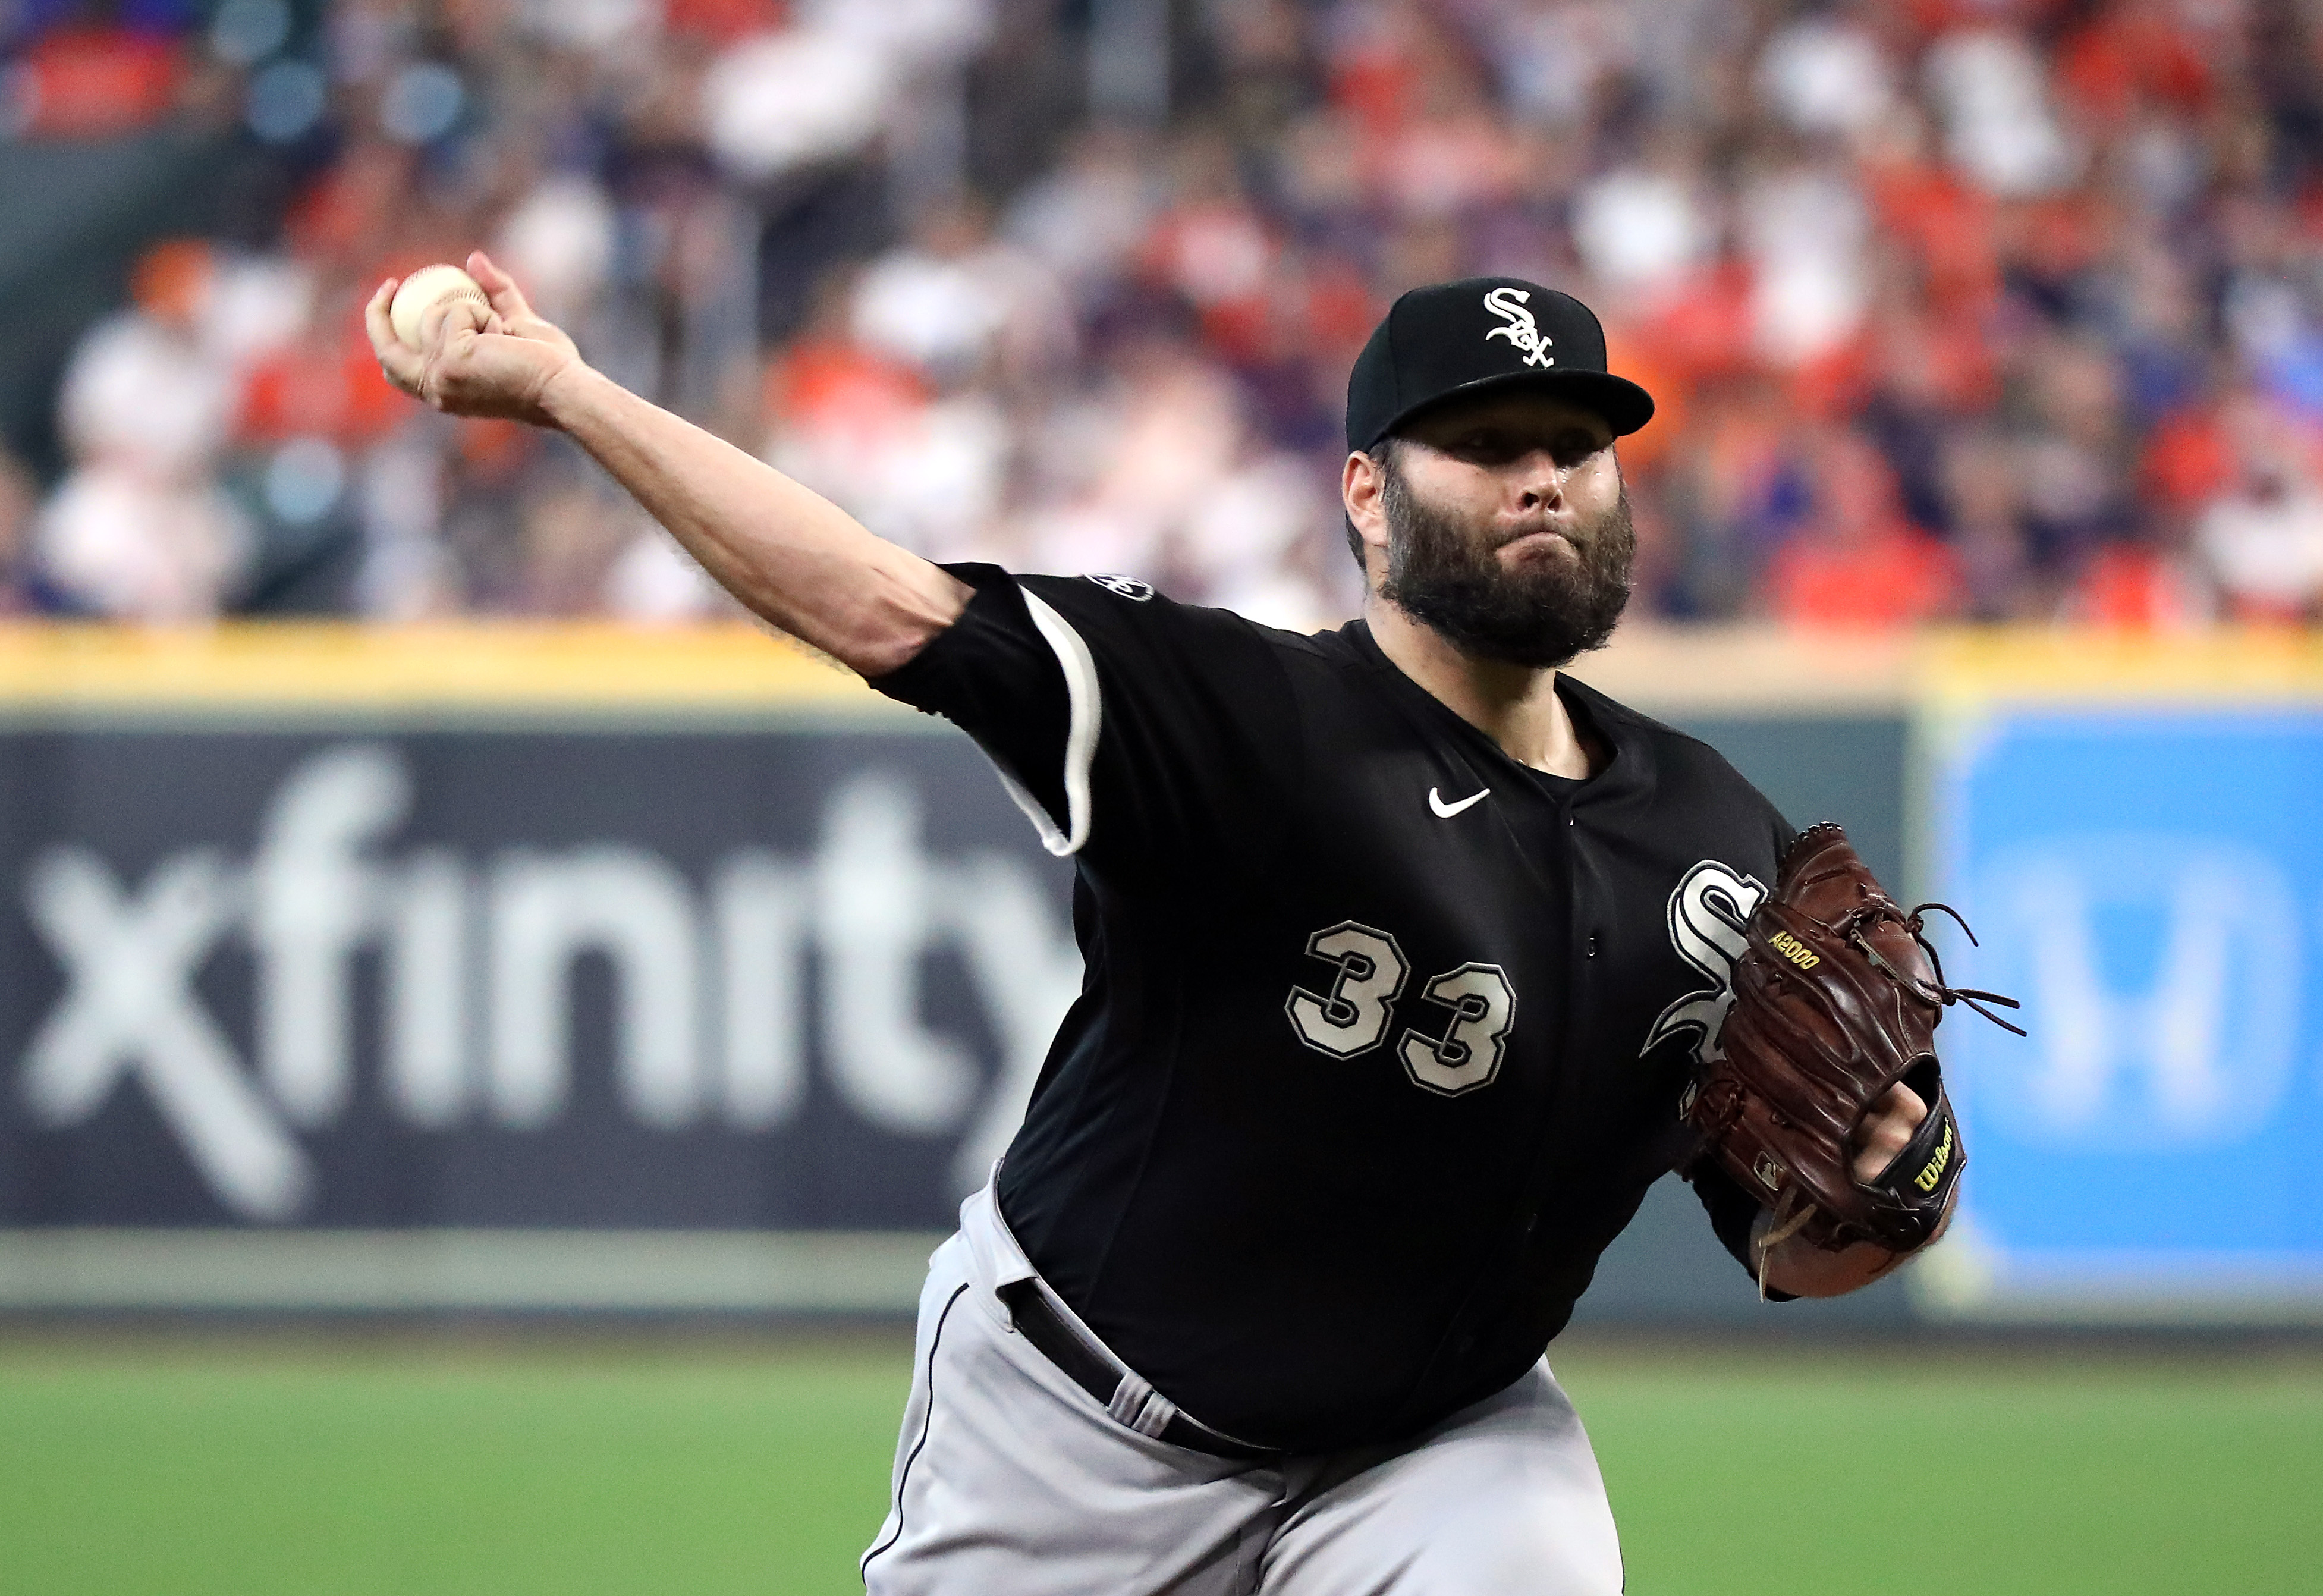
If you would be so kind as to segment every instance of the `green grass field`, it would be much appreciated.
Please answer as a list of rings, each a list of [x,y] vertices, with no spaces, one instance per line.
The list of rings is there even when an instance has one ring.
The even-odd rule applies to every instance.
[[[660,1592],[831,1596],[856,1589],[852,1558],[877,1525],[909,1351],[899,1338],[856,1342],[74,1340],[0,1339],[0,1591],[10,1596],[483,1596]],[[1859,1351],[1817,1354],[1629,1353],[1592,1342],[1559,1352],[1559,1371],[1591,1426],[1622,1527],[1632,1591],[1646,1596],[1924,1596],[1924,1592],[2285,1593],[2323,1590],[2310,1541],[2323,1509],[2323,1355],[2146,1358]]]

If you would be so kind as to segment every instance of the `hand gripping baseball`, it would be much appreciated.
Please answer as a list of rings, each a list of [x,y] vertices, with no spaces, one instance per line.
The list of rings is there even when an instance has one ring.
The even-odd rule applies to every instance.
[[[545,395],[552,380],[583,364],[572,338],[534,312],[513,280],[480,251],[468,256],[467,270],[489,298],[489,308],[464,298],[445,300],[430,307],[421,318],[418,344],[405,343],[394,331],[389,310],[398,284],[393,279],[382,283],[365,307],[366,328],[385,377],[396,387],[442,411],[458,416],[506,417],[548,426]]]
[[[1719,1036],[1722,1057],[1706,1065],[1689,1091],[1685,1112],[1727,1169],[1776,1214],[1759,1245],[1762,1277],[1767,1252],[1793,1234],[1832,1252],[1861,1240],[1903,1253],[1933,1240],[1948,1213],[1966,1156],[1932,1042],[1944,1007],[1962,1002],[2013,1031],[2019,1031],[1984,1005],[2018,1006],[2012,998],[1947,986],[1923,931],[1929,904],[1906,912],[1878,885],[1837,825],[1821,824],[1800,836],[1781,861],[1775,890],[1752,916],[1735,977],[1735,999]],[[1859,1178],[1855,1143],[1868,1115],[1899,1083],[1926,1104],[1928,1112],[1901,1151],[1870,1179]]]

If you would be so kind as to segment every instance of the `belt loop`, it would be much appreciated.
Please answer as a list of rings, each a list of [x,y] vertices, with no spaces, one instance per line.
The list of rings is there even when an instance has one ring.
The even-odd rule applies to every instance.
[[[1161,1439],[1180,1414],[1176,1405],[1162,1394],[1149,1387],[1146,1397],[1134,1417],[1128,1421],[1129,1427],[1151,1438]]]
[[[1149,1399],[1155,1395],[1153,1388],[1141,1377],[1132,1373],[1123,1375],[1107,1407],[1108,1416],[1124,1426],[1138,1429],[1137,1420],[1143,1413]]]

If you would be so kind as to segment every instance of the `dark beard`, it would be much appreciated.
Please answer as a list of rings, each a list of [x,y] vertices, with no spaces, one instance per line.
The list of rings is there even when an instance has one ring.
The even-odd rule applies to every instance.
[[[1382,506],[1389,531],[1389,569],[1380,594],[1469,656],[1531,667],[1556,667],[1608,642],[1629,600],[1636,537],[1625,484],[1615,505],[1594,522],[1576,528],[1572,539],[1578,559],[1533,562],[1512,573],[1499,563],[1495,549],[1483,548],[1454,518],[1413,498],[1391,450],[1383,462]]]

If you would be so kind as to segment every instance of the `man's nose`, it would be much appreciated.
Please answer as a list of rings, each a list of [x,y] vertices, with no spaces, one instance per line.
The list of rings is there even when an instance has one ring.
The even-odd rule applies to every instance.
[[[1520,508],[1526,510],[1557,508],[1561,506],[1567,469],[1547,450],[1538,450],[1519,461],[1517,480],[1520,494]]]

